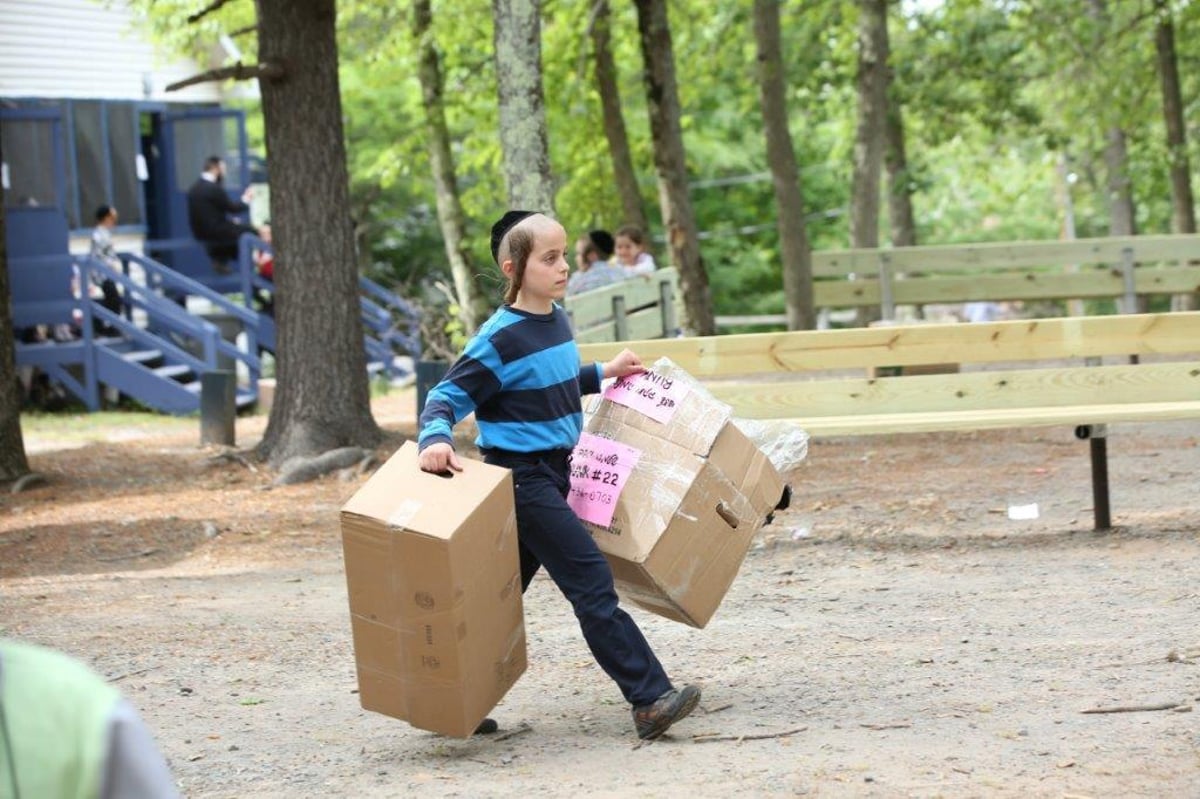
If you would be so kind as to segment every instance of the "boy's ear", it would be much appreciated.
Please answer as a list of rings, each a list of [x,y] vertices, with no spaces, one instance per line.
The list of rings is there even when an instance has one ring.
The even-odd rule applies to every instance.
[[[505,277],[509,278],[510,280],[514,278],[514,265],[512,259],[506,259],[500,264],[500,268]]]

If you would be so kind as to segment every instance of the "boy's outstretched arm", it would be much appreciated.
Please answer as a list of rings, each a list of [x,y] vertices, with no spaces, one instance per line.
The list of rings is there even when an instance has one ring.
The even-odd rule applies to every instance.
[[[500,359],[493,346],[484,339],[477,337],[469,341],[466,350],[445,376],[429,393],[419,421],[418,443],[420,452],[420,466],[424,471],[443,473],[450,469],[461,471],[463,466],[454,453],[452,428],[500,390]]]
[[[639,357],[629,349],[625,349],[611,360],[603,364],[603,378],[621,377],[646,371]]]

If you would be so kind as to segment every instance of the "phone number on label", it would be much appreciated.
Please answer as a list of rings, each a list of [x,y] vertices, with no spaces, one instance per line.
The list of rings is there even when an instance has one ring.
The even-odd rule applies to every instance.
[[[578,488],[572,488],[572,494],[582,500],[586,500],[603,504],[613,504],[614,498],[610,493],[603,491],[590,491]]]

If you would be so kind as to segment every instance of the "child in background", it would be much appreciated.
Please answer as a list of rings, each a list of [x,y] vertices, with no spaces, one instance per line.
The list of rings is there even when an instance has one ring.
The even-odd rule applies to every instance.
[[[108,205],[100,205],[95,212],[94,217],[96,223],[91,235],[89,256],[116,272],[122,272],[122,265],[112,240],[112,231],[117,225],[119,216],[116,208]],[[122,304],[121,295],[114,280],[97,270],[92,269],[90,274],[92,291],[98,292],[103,307],[114,314],[120,315]],[[95,329],[97,333],[105,335],[116,335],[119,331],[101,320],[95,320]]]
[[[614,243],[612,235],[603,230],[594,230],[578,239],[575,245],[576,266],[577,270],[568,280],[566,295],[570,296],[624,281],[628,276],[624,270],[610,262],[613,252]]]
[[[646,250],[646,241],[644,233],[638,228],[633,226],[624,226],[617,231],[615,242],[615,249],[617,265],[623,268],[629,277],[637,275],[648,275],[655,271],[657,267],[653,258]]]
[[[253,252],[253,259],[260,278],[273,283],[274,257],[272,233],[269,222],[264,222],[259,229],[259,238],[272,249],[256,248]],[[253,297],[257,301],[260,312],[273,317],[273,287],[270,293],[256,287],[252,291]]]
[[[473,411],[480,432],[476,443],[487,462],[513,470],[522,587],[525,591],[542,565],[571,604],[595,660],[616,683],[631,706],[636,733],[643,739],[655,739],[693,710],[700,700],[700,688],[691,685],[676,690],[633,619],[619,606],[610,566],[568,503],[570,457],[582,430],[581,395],[599,392],[602,379],[644,372],[637,355],[626,349],[609,362],[581,364],[568,316],[556,302],[563,298],[568,283],[567,236],[563,226],[543,214],[527,211],[509,211],[492,227],[491,252],[508,282],[504,304],[478,331],[442,381],[430,393],[419,423],[420,466],[424,471],[439,473],[464,469],[452,446],[452,427]],[[495,731],[496,723],[487,718],[476,732]]]

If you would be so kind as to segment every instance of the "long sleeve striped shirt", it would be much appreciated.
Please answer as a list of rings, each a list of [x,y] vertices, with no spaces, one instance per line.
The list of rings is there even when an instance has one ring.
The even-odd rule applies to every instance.
[[[497,310],[468,343],[464,353],[428,395],[420,420],[419,448],[423,449],[434,442],[452,443],[452,428],[456,423],[474,411],[479,434],[475,444],[481,448],[525,452],[574,448],[582,429],[582,394],[598,393],[602,376],[600,363],[581,364],[568,317],[563,309],[556,305],[550,314],[534,314],[504,306]]]

